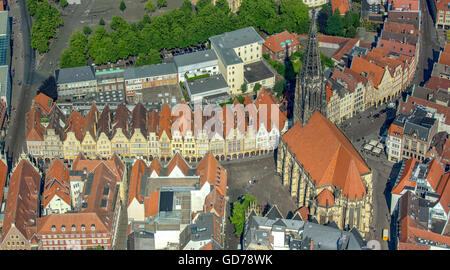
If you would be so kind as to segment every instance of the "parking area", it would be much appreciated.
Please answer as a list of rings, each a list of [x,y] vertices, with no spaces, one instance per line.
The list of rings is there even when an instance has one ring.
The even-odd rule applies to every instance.
[[[289,192],[287,187],[281,185],[281,179],[276,172],[276,166],[273,154],[261,156],[251,160],[242,160],[223,162],[222,165],[226,168],[228,175],[228,188],[227,195],[229,198],[229,204],[231,204],[241,196],[249,193],[256,197],[259,203],[263,208],[266,204],[273,205],[277,205],[283,216],[287,216],[290,211],[295,211],[297,207]],[[238,244],[240,243],[240,239],[234,235],[234,228],[228,218],[225,229],[225,249],[236,249]],[[227,207],[227,217],[230,217],[230,207]],[[250,183],[251,180],[256,180],[256,183]]]

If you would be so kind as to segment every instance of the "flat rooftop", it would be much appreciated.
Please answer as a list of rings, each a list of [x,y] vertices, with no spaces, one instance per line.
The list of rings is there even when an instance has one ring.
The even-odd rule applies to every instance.
[[[268,66],[264,61],[259,61],[254,63],[248,64],[244,66],[244,77],[246,82],[248,83],[252,83],[260,81],[266,79],[271,78],[275,75],[274,73]]]
[[[185,54],[181,55],[174,56],[173,59],[174,62],[178,68],[184,66],[186,66],[200,63],[217,60],[217,56],[216,54],[213,50],[209,49],[210,50],[199,51]]]
[[[191,95],[194,95],[204,93],[215,90],[224,88],[228,88],[228,86],[225,80],[221,74],[217,74],[204,78],[197,79],[195,80],[191,80],[186,82],[190,91]]]

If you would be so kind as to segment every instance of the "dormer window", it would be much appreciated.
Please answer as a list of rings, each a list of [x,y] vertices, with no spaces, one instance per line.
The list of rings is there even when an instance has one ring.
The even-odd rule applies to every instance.
[[[61,230],[63,232],[65,232],[66,228],[66,226],[64,225],[62,225]]]
[[[56,230],[56,226],[54,225],[53,224],[51,228],[52,232],[55,232]]]
[[[95,231],[95,224],[92,224],[91,227],[91,231]]]
[[[71,230],[74,231],[76,230],[76,226],[74,224],[71,226]]]
[[[85,231],[85,229],[86,229],[84,224],[82,224],[81,227],[81,231]]]

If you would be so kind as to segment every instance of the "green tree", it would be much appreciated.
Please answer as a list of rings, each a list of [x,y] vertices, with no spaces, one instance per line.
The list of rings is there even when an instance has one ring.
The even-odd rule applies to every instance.
[[[273,0],[243,0],[239,9],[239,20],[242,20],[242,26],[252,26],[257,27],[261,30],[266,32],[270,34],[281,31],[283,27],[282,23],[281,18],[278,13],[278,7],[277,3]]]
[[[324,33],[326,33],[327,25],[328,18],[332,16],[332,10],[329,4],[328,3],[321,6],[321,10],[318,12],[317,19],[317,23],[319,32]]]
[[[157,64],[161,63],[161,58],[159,52],[154,49],[151,49],[148,54],[140,54],[137,59],[136,62],[136,66],[150,65]]]
[[[126,9],[126,5],[125,5],[124,1],[121,1],[120,3],[120,7],[119,7],[122,12]]]
[[[181,9],[179,10],[185,13],[189,13],[188,14],[192,13],[192,8],[193,8],[192,4],[190,0],[183,0],[183,2],[179,9]]]
[[[158,0],[157,3],[158,8],[165,7],[167,7],[168,3],[167,4],[167,0]]]
[[[143,18],[137,23],[137,29],[138,27],[139,31],[142,31],[145,26],[145,25],[149,25],[151,23],[151,19],[149,15],[148,14],[144,14]]]
[[[361,27],[360,26],[360,14],[358,13],[352,13],[352,23],[355,28]]]
[[[244,83],[241,85],[241,89],[242,93],[245,93],[247,90],[247,85],[248,84]]]
[[[154,12],[156,10],[156,6],[153,1],[154,0],[148,0],[145,5],[145,9],[149,12]]]
[[[99,25],[104,26],[105,24],[105,22],[103,18],[101,18],[99,22]]]
[[[87,63],[87,54],[86,56],[87,48],[87,37],[84,33],[80,31],[76,31],[70,38],[69,49],[67,49],[62,52],[61,59],[59,63],[60,68],[64,68],[81,66],[85,66]]]
[[[67,0],[61,0],[60,2],[60,6],[64,8],[64,6],[65,8],[68,4]]]
[[[240,200],[233,202],[232,214],[230,218],[231,223],[234,225],[235,229],[235,234],[236,236],[240,236],[242,234],[244,226],[246,213],[251,203],[257,203],[257,199],[252,195],[251,194],[247,194],[243,196]]]
[[[347,11],[345,14],[344,18],[343,19],[344,28],[348,29],[349,27],[353,25],[353,21],[352,14],[350,11]]]
[[[357,32],[354,26],[352,24],[346,31],[346,37],[353,38],[355,38],[357,33]]]
[[[326,31],[328,35],[340,36],[344,36],[344,24],[341,16],[338,9],[336,9],[336,11],[327,21],[327,27]]]
[[[281,17],[285,27],[285,29],[298,33],[307,33],[309,30],[309,25],[310,21],[308,13],[308,6],[301,0],[282,0],[280,7]]]
[[[261,89],[262,85],[258,83],[255,83],[253,90],[253,91],[257,91]]]
[[[211,0],[198,0],[196,4],[195,4],[197,11],[198,11],[204,8],[204,7],[212,5]]]
[[[84,26],[83,28],[83,32],[86,36],[87,35],[91,34],[92,31],[90,27],[88,26]]]
[[[327,57],[321,53],[320,54],[320,55],[322,67],[327,66],[325,67],[333,68],[334,66],[334,62],[331,58]]]

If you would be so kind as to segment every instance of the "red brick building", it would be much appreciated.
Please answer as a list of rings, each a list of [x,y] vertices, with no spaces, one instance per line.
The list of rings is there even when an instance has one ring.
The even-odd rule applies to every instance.
[[[289,56],[298,51],[299,47],[299,42],[298,38],[299,36],[295,33],[289,33],[287,30],[282,32],[268,37],[262,47],[263,54],[269,54],[272,61],[284,61],[286,55]]]

